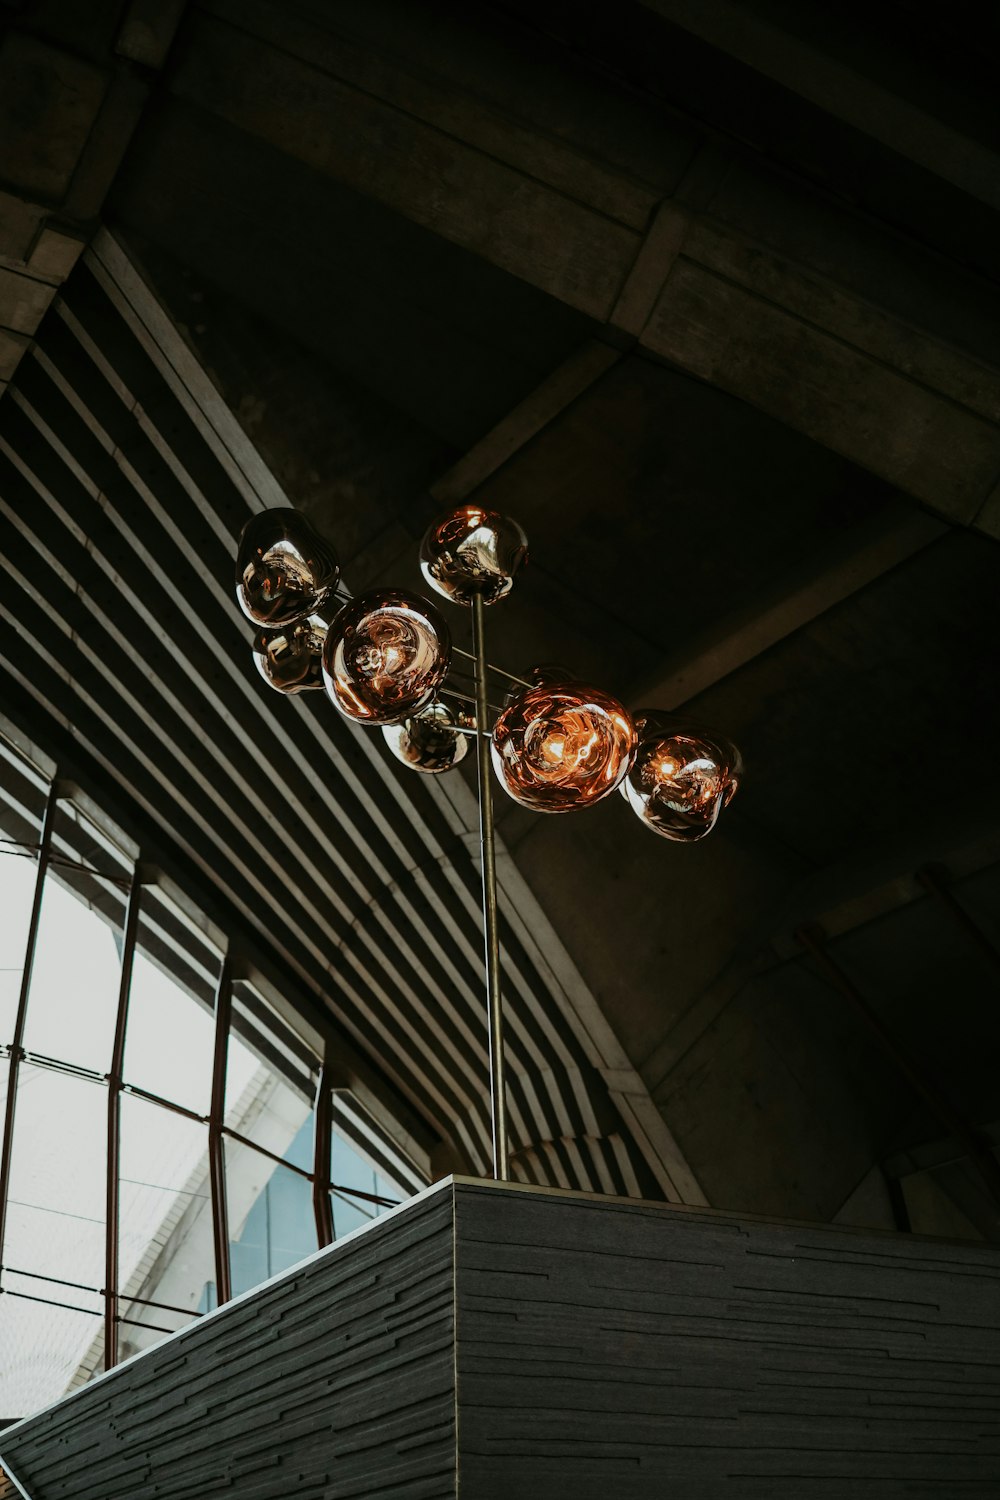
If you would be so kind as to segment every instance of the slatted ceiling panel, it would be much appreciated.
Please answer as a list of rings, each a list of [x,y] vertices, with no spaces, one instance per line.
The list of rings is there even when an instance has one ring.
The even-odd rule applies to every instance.
[[[93,639],[96,620],[94,593],[99,592],[108,611],[120,606],[119,593],[112,579],[97,575],[97,586],[84,598],[68,579],[94,576],[88,564],[94,549],[66,530],[55,534],[61,544],[60,574],[56,574],[54,605],[62,620],[71,624],[83,639]],[[174,662],[168,653],[157,652],[157,643],[141,621],[134,626],[129,622],[134,653],[126,651],[122,631],[117,641],[102,645],[101,660],[117,677],[121,688],[130,695],[133,704],[140,704],[157,666],[169,673]],[[184,752],[185,724],[176,706],[184,687],[183,676],[175,684],[174,713],[157,709],[157,718],[133,734],[146,761],[152,757],[156,748],[155,723],[165,721],[169,753]],[[219,809],[206,803],[202,788],[186,770],[199,755],[198,745],[193,745],[173,773],[174,783],[184,804],[201,813],[201,823],[211,832]],[[17,552],[20,571],[34,576],[39,591],[54,591],[47,572],[52,562],[32,545],[32,537],[24,534]],[[3,412],[10,425],[2,429],[15,450],[33,462],[39,439],[24,427],[24,412]],[[312,939],[316,953],[322,953],[329,928],[335,924],[335,914],[328,910],[317,913]],[[99,703],[107,695],[98,670],[83,667],[89,700]],[[259,862],[259,851],[248,838],[237,845],[239,862],[252,870]],[[62,493],[67,482],[53,466],[59,461],[50,454],[46,460],[43,452],[45,477]],[[245,757],[240,765],[240,741],[233,746],[237,773],[250,774],[252,768]],[[152,601],[168,618],[172,600],[164,590],[156,598]],[[271,794],[263,768],[258,768],[259,795],[265,799]],[[117,573],[132,566],[119,548],[113,560]],[[265,889],[259,881],[256,890],[245,898],[247,905]],[[282,821],[282,838],[288,831],[291,819],[286,816]],[[180,621],[177,634],[183,638],[186,622]],[[45,395],[35,386],[31,393],[39,400]],[[38,611],[37,629],[41,632],[43,612]],[[239,781],[234,788],[234,800],[239,802]],[[84,494],[76,513],[87,505]],[[292,884],[296,873],[293,865],[288,884]],[[231,571],[231,559],[225,559],[227,571]],[[275,756],[280,755],[280,746],[274,746]],[[54,536],[46,527],[45,536]],[[31,497],[23,497],[26,507]]]
[[[479,876],[448,804],[387,760],[379,737],[350,729],[318,694],[282,700],[260,681],[249,658],[250,628],[236,609],[230,586],[237,536],[257,497],[239,486],[170,382],[176,375],[151,355],[149,336],[104,266],[91,255],[77,270],[0,408],[0,503],[8,520],[1,547],[13,582],[0,610],[21,629],[17,653],[7,633],[0,653],[28,711],[71,735],[102,783],[110,778],[186,855],[283,963],[323,997],[336,1016],[414,1105],[479,1171],[488,1167],[490,1142]],[[505,992],[515,1148],[534,1149],[535,1179],[602,1190],[656,1192],[648,1168],[614,1113],[574,1017],[505,923]]]

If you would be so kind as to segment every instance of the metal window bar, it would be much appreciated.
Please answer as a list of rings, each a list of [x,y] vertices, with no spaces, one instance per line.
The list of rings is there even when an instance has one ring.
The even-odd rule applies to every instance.
[[[107,1083],[107,1075],[97,1070],[22,1048],[22,1059],[37,1067],[42,1067],[49,1071],[59,1072],[102,1085]]]
[[[98,880],[126,891],[130,888],[131,878],[126,876],[114,876],[70,855],[60,854],[50,849],[48,861],[50,867],[70,869],[77,872],[90,875]],[[41,847],[39,843],[4,837],[0,838],[0,852],[34,858]]]
[[[92,876],[96,880],[104,884],[128,893],[131,886],[131,876],[116,876],[100,870],[84,862],[65,855],[50,854],[49,865],[54,868],[71,870],[75,872]]]
[[[333,1182],[327,1172],[319,1173],[314,1165],[313,1171],[297,1166],[281,1156],[240,1133],[230,1126],[222,1125],[222,1135],[236,1140],[247,1147],[313,1184],[315,1189],[349,1195],[380,1207],[395,1207],[401,1201],[359,1189],[344,1186]]]
[[[229,1034],[232,1003],[232,973],[228,952],[223,959],[216,997],[214,1054],[209,1129],[209,1164],[217,1301],[221,1305],[231,1300],[232,1294],[229,1254],[229,1240],[223,1135]]]
[[[128,1010],[142,888],[137,866],[133,871],[123,936],[118,1000],[111,1066],[108,1078],[108,1108],[106,1174],[106,1230],[105,1253],[105,1369],[112,1369],[118,1360],[117,1323],[118,1319],[120,1183],[121,1105],[123,1067]]]
[[[35,1272],[26,1271],[7,1264],[4,1268],[8,1273],[51,1284],[63,1286],[73,1289],[86,1291],[98,1296],[103,1295],[102,1289],[95,1288],[90,1285],[45,1275]]]
[[[48,1283],[85,1291],[102,1298],[106,1295],[106,1288],[95,1288],[89,1285],[24,1270],[8,1265],[5,1269],[11,1274]],[[133,1295],[123,1298],[130,1304],[136,1304],[174,1312],[180,1315],[200,1318],[205,1315],[199,1311]]]
[[[0,1266],[2,1266],[5,1242],[19,1065],[23,1052],[23,1042],[29,993],[40,921],[44,884],[49,861],[56,810],[58,801],[57,782],[52,782],[46,802],[38,850],[38,864],[27,936],[25,957],[9,1059],[8,1089],[4,1117],[2,1147],[0,1151]]]
[[[21,1292],[5,1287],[3,1291],[3,1295],[67,1310],[76,1311],[91,1317],[100,1316],[94,1309],[85,1309],[77,1305],[39,1296],[35,1294]]]
[[[124,1324],[162,1333],[167,1334],[177,1332],[177,1330],[158,1325],[149,1324],[123,1316],[119,1316],[116,1321],[120,1325]]]
[[[318,1247],[323,1248],[334,1242],[335,1232],[330,1193],[323,1185],[323,1179],[330,1175],[332,1144],[333,1090],[329,1059],[325,1059],[318,1082],[314,1118],[313,1201]]]
[[[134,1084],[123,1083],[123,1093],[137,1096],[155,1104],[169,1111],[202,1124],[209,1124],[209,1117]]]

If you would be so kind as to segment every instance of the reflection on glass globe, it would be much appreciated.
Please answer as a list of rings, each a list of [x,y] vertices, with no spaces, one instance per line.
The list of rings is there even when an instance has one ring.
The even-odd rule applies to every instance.
[[[259,631],[253,642],[254,659],[260,674],[271,687],[286,694],[323,688],[322,657],[329,621],[325,614],[315,612],[279,631]]]
[[[510,593],[517,570],[527,559],[527,538],[516,521],[472,503],[457,508],[428,529],[421,544],[420,564],[425,581],[439,593],[457,603],[470,606],[476,593],[481,595],[485,604],[493,604]]]
[[[590,806],[614,791],[628,771],[635,745],[635,731],[630,715],[620,703],[605,692],[577,682],[546,683],[523,691],[500,715],[493,730],[492,759],[497,774],[509,795],[517,802],[536,811],[557,813]]]
[[[291,508],[275,508],[256,515],[244,527],[239,544],[236,568],[236,596],[243,613],[255,623],[272,628],[286,626],[323,606],[339,582],[339,568],[334,552],[315,530],[305,516]]]
[[[622,793],[644,825],[663,837],[688,843],[705,837],[714,828],[720,813],[735,793],[743,774],[742,758],[737,747],[719,733],[687,724],[665,713],[646,711],[637,716],[638,747],[632,767],[622,786]]]
[[[390,724],[414,715],[431,703],[448,670],[451,649],[449,631],[437,608],[418,596],[398,590],[380,588],[355,598],[339,612],[328,629],[323,659],[323,682],[336,707],[349,719],[372,725]]]
[[[408,717],[400,722],[383,727],[382,733],[393,755],[410,768],[428,774],[441,774],[455,768],[467,755],[468,739],[456,726],[461,723],[469,724],[469,717],[437,700],[417,715]]]

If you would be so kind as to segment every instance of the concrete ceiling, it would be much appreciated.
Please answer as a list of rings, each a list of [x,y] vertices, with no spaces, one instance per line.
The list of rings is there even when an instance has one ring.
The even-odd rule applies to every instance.
[[[968,1158],[947,1111],[976,1133],[998,1121],[996,965],[914,875],[931,863],[991,940],[1000,939],[997,800],[986,767],[1000,724],[994,669],[1000,610],[1000,155],[982,54],[991,22],[969,8],[897,3],[875,18],[862,6],[812,3],[452,4],[395,0],[207,0],[206,4],[129,10],[181,17],[169,48],[123,70],[139,99],[102,190],[102,216],[130,250],[284,489],[337,541],[349,583],[416,583],[415,542],[440,506],[472,494],[518,516],[531,537],[532,562],[512,599],[490,615],[496,657],[513,669],[558,659],[637,704],[678,706],[734,735],[748,757],[747,783],[712,839],[690,848],[651,839],[616,800],[576,819],[544,819],[501,805],[503,841],[713,1204],[829,1220],[876,1171],[925,1173],[906,1190],[918,1227],[997,1237],[1000,1209],[977,1173],[940,1164]],[[84,237],[94,222],[14,163],[7,196],[47,232]],[[883,1028],[876,1036],[795,939],[802,924],[819,924]],[[81,63],[82,41],[59,30],[56,4],[21,11],[4,48],[57,47]],[[891,1219],[877,1192],[844,1211]],[[25,237],[10,272],[38,281]]]

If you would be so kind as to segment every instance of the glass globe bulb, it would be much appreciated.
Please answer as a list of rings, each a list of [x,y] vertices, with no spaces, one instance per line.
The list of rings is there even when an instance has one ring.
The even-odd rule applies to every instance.
[[[420,712],[432,702],[448,670],[451,649],[448,628],[436,608],[418,596],[399,590],[381,589],[356,597],[338,613],[328,629],[323,657],[323,681],[329,695],[344,717],[371,725],[392,724]]]
[[[575,680],[574,673],[565,666],[547,663],[533,665],[519,674],[519,679],[511,679],[503,698],[503,706],[507,707],[517,699],[523,691],[525,684],[536,687],[548,684],[558,684],[564,686]]]
[[[628,771],[635,745],[635,727],[625,707],[607,693],[578,682],[546,682],[520,693],[501,713],[494,728],[491,753],[495,771],[508,794],[521,805],[542,812],[563,812],[595,804],[614,790]]]
[[[435,701],[426,709],[397,723],[383,726],[382,733],[394,757],[410,768],[426,774],[442,774],[457,767],[466,756],[468,749],[468,739],[456,726],[468,718],[440,701]]]
[[[639,742],[634,760],[621,792],[643,824],[657,834],[674,841],[691,842],[705,837],[714,828],[720,813],[734,795],[743,776],[743,761],[737,746],[715,731],[703,729],[656,711],[644,711],[635,719]]]
[[[274,689],[289,694],[323,687],[322,658],[329,622],[325,613],[313,612],[280,631],[259,631],[253,642],[254,659],[261,676]]]
[[[321,608],[336,588],[339,580],[339,565],[332,549],[315,530],[305,516],[291,508],[274,508],[256,515],[244,526],[238,549],[236,568],[236,596],[243,613],[257,624],[272,628],[286,626]]]
[[[437,592],[457,603],[470,606],[475,595],[481,595],[485,604],[493,604],[508,594],[513,586],[515,574],[527,559],[527,539],[517,521],[473,504],[458,507],[428,529],[421,544],[420,565],[425,582]]]

